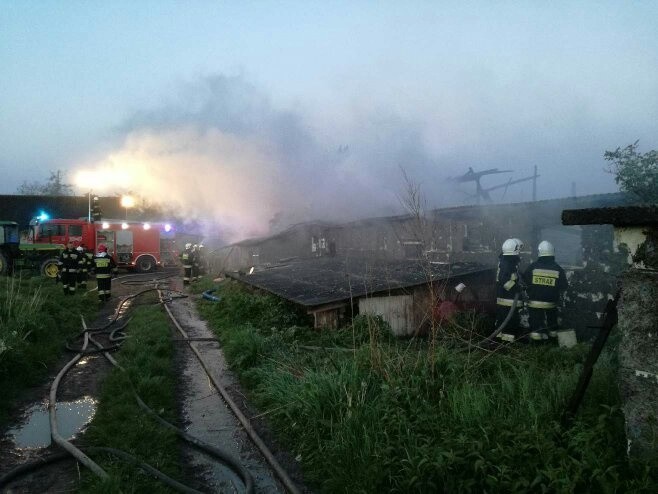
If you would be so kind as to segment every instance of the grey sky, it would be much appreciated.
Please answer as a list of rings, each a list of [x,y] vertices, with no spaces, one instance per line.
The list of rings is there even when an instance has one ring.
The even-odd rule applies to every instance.
[[[107,192],[131,190],[170,201],[194,215],[207,210],[236,237],[264,232],[278,212],[280,221],[390,214],[400,208],[396,196],[403,188],[400,167],[421,184],[431,206],[465,203],[470,199],[445,180],[468,168],[511,167],[515,178],[530,175],[533,165],[540,167],[539,198],[567,196],[574,181],[579,195],[616,190],[612,178],[604,172],[603,152],[639,140],[641,151],[658,148],[658,2],[172,2],[143,0],[139,2],[9,1],[0,2],[0,166],[3,171],[0,193],[12,193],[24,181],[45,180],[52,169],[70,170],[70,181],[82,170],[109,170],[134,182]],[[504,200],[529,200],[529,185],[509,189]],[[484,185],[493,185],[506,179],[492,177]]]

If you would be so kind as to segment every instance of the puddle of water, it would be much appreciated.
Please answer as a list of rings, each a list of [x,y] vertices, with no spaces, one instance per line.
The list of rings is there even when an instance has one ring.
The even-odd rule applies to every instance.
[[[21,427],[9,430],[8,434],[12,436],[17,448],[44,448],[51,444],[49,416],[47,403],[39,403],[26,410],[27,420]],[[58,402],[56,406],[56,414],[59,434],[67,439],[71,439],[89,423],[95,414],[97,401],[91,397],[85,397],[79,400],[70,402]]]

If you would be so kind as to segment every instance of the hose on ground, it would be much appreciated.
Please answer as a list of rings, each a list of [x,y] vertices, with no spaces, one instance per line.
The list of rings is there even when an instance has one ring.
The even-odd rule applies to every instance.
[[[156,469],[147,463],[141,461],[134,456],[118,449],[106,447],[85,447],[82,451],[89,454],[104,453],[113,455],[135,465],[172,488],[180,492],[192,494],[197,494],[201,492],[186,486]],[[11,470],[0,478],[0,488],[2,488],[12,481],[48,465],[74,458],[67,452],[60,452],[21,465]]]
[[[102,479],[108,478],[108,474],[97,464],[76,447],[59,434],[56,415],[56,398],[58,386],[62,378],[77,362],[81,357],[83,353],[78,353],[62,368],[51,385],[48,408],[51,431],[51,435],[53,442],[60,446],[81,463]],[[89,336],[86,333],[82,350],[85,350],[89,341]]]
[[[144,402],[137,393],[134,385],[128,374],[125,370],[108,352],[104,353],[108,361],[120,370],[124,372],[126,378],[131,387],[133,395],[139,407],[157,421],[161,425],[175,432],[180,437],[196,448],[208,454],[218,460],[236,473],[242,480],[245,486],[245,491],[249,494],[253,493],[253,479],[249,471],[236,459],[228,453],[216,447],[198,439],[173,425],[163,419]],[[101,344],[90,337],[89,340],[101,350]]]
[[[133,391],[134,396],[139,406],[161,425],[168,428],[173,431],[180,437],[196,448],[210,455],[235,472],[242,480],[245,486],[246,493],[251,494],[254,492],[254,487],[253,478],[251,474],[238,460],[228,453],[216,447],[202,441],[190,435],[161,418],[160,416],[144,403],[138,395]]]
[[[219,302],[222,298],[212,294],[217,290],[215,289],[211,289],[209,290],[204,291],[202,295],[204,299],[214,302]]]
[[[517,292],[514,297],[512,304],[505,318],[497,328],[487,337],[476,344],[481,345],[488,341],[492,341],[507,325],[511,319],[516,309],[520,295],[521,294]]]
[[[496,337],[507,325],[513,316],[518,304],[520,293],[515,294],[515,295],[509,310],[505,318],[497,328],[488,336],[481,340],[476,343],[472,343],[468,342],[457,350],[461,352],[469,350],[475,348],[484,350],[483,346],[487,344],[492,343]]]
[[[91,333],[100,333],[105,331],[99,328],[87,328],[83,317],[82,323],[84,330],[81,334],[85,340],[79,352],[60,372],[51,386],[50,400],[49,405],[51,433],[54,442],[66,451],[61,453],[25,464],[15,468],[0,478],[0,488],[14,479],[55,462],[71,458],[81,463],[102,479],[109,478],[108,474],[84,453],[103,452],[111,454],[136,465],[140,468],[179,492],[196,493],[201,492],[190,488],[125,452],[114,448],[100,447],[88,447],[83,451],[64,439],[58,432],[56,413],[56,396],[58,385],[62,378],[84,354],[95,352],[102,353],[114,365],[121,370],[125,371],[107,351],[111,349],[116,349],[118,345],[109,348],[105,348],[91,337]],[[249,471],[242,466],[237,460],[227,453],[188,434],[169,423],[160,417],[144,403],[134,390],[134,384],[129,380],[133,394],[139,406],[161,424],[173,430],[182,438],[195,447],[215,458],[232,470],[241,478],[245,485],[245,491],[249,494],[253,494],[253,479]],[[90,341],[96,346],[97,350],[88,350],[87,346]],[[126,328],[128,321],[111,332]],[[135,294],[132,298],[153,290],[149,289]],[[110,324],[116,321],[116,316]]]
[[[139,407],[153,418],[161,425],[173,431],[180,437],[188,443],[219,461],[234,472],[243,481],[246,494],[252,494],[254,491],[254,484],[252,475],[238,460],[228,453],[193,436],[178,428],[161,417],[147,405],[139,396],[132,381],[125,370],[108,352],[104,352],[104,355],[110,363],[125,373],[132,390],[133,395]],[[89,336],[89,340],[102,352],[102,345]],[[84,328],[86,326],[83,318],[82,324]]]
[[[299,490],[287,473],[281,466],[267,446],[256,432],[250,422],[230,396],[225,388],[215,378],[208,368],[196,347],[192,345],[188,342],[189,348],[194,352],[209,378],[224,400],[242,425],[245,431],[256,445],[288,491],[293,494],[300,494]],[[185,339],[187,335],[174,316],[169,307],[165,303],[164,307],[179,332],[180,332]]]

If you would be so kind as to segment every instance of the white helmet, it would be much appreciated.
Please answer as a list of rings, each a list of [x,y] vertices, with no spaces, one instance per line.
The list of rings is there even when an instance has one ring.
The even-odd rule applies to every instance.
[[[550,242],[546,241],[542,241],[538,246],[538,256],[540,257],[549,256],[553,256],[555,255],[555,251],[554,247]]]
[[[513,238],[512,240],[516,241],[519,246],[519,253],[523,250],[524,246],[524,245],[523,241],[517,238]]]
[[[511,238],[505,241],[502,246],[502,254],[505,256],[519,256],[522,244],[518,239]]]
[[[186,243],[185,245],[185,249],[190,249],[192,246],[192,244],[190,243]]]

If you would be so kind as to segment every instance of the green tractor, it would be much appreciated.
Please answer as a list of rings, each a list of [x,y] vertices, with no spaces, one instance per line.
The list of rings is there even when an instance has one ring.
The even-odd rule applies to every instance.
[[[58,274],[58,259],[65,246],[57,244],[21,244],[18,223],[10,221],[0,221],[0,275],[11,274],[19,270],[26,269],[37,272],[48,278],[55,279]]]

